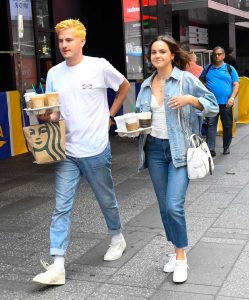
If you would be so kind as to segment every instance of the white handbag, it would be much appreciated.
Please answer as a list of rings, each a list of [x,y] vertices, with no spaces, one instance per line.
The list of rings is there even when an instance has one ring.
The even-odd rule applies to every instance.
[[[182,110],[178,109],[178,120],[180,126],[184,132],[189,145],[187,152],[187,163],[188,179],[196,179],[205,177],[209,172],[212,176],[212,172],[214,169],[214,165],[212,157],[209,149],[207,144],[201,137],[196,134],[189,135],[184,125],[185,129],[184,131],[181,120],[181,111]],[[183,76],[184,72],[181,73],[180,80],[180,95],[182,95],[182,84]]]
[[[192,134],[189,139],[189,147],[187,151],[187,165],[188,175],[189,179],[196,179],[205,177],[209,172],[212,176],[212,173],[213,169],[214,171],[214,165],[212,157],[207,144],[202,138],[195,134]]]

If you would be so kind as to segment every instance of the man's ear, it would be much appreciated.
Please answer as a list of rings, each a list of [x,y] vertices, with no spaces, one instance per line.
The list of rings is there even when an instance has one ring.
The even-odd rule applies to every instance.
[[[82,40],[82,48],[83,48],[86,42],[85,40]]]

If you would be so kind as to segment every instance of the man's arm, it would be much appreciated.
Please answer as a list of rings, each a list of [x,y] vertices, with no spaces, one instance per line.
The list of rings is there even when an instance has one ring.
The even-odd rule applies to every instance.
[[[239,89],[239,82],[234,82],[233,85],[233,89],[232,93],[229,98],[227,102],[227,105],[225,106],[230,107],[234,105],[235,97],[237,96]]]
[[[124,79],[124,80],[121,85],[120,85],[113,103],[110,109],[110,116],[114,117],[117,113],[121,107],[129,91],[130,85],[130,84],[127,79]]]

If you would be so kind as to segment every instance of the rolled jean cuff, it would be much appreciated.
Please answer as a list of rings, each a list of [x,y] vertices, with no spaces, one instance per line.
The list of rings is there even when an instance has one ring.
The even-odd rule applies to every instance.
[[[122,226],[121,228],[116,230],[112,230],[108,229],[108,232],[110,235],[114,235],[118,234],[122,232]]]
[[[54,248],[50,248],[50,255],[53,256],[57,255],[60,256],[65,256],[66,252],[66,250],[62,249]]]
[[[188,242],[183,242],[185,243],[180,242],[179,243],[175,243],[175,245],[174,246],[179,249],[185,248],[184,249],[188,247]]]

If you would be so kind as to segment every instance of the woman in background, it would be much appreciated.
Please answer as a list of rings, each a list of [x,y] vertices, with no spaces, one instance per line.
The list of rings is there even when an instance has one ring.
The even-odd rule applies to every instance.
[[[203,70],[203,67],[197,64],[197,57],[195,53],[193,52],[189,52],[189,54],[190,60],[186,66],[186,71],[190,72],[191,73],[196,77],[199,78]]]

